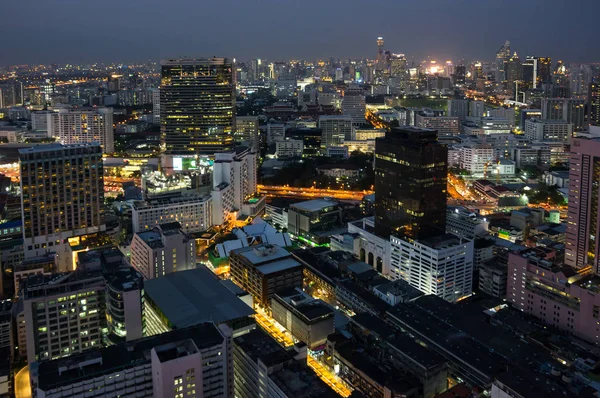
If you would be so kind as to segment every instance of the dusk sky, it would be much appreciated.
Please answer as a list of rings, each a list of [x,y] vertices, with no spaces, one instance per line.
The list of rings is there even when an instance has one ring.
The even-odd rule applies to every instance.
[[[417,60],[430,56],[437,59],[492,60],[497,49],[508,39],[521,56],[529,55],[548,56],[568,62],[587,62],[600,61],[600,28],[598,24],[600,0],[289,0],[19,0],[3,0],[2,5],[2,21],[0,25],[0,65],[28,63],[80,63],[98,61],[113,61],[126,62],[184,56],[195,57],[226,56],[244,60],[255,58],[282,60],[293,58],[310,59],[334,57],[374,57],[376,52],[376,36],[384,36],[386,50],[404,53]]]

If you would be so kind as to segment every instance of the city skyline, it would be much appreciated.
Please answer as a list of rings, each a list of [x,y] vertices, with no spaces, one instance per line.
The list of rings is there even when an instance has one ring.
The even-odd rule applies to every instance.
[[[0,44],[12,58],[0,60],[3,65],[22,64],[112,62],[129,62],[146,59],[161,59],[184,56],[197,57],[224,56],[239,59],[262,58],[281,60],[294,58],[313,59],[334,57],[353,58],[376,56],[375,37],[384,36],[386,50],[407,54],[416,59],[436,58],[443,59],[492,60],[498,48],[508,39],[522,56],[542,54],[570,62],[593,62],[599,46],[584,38],[594,35],[594,17],[600,9],[600,5],[592,0],[584,0],[567,6],[562,0],[519,2],[511,0],[502,4],[481,4],[472,0],[465,0],[458,3],[435,0],[392,3],[387,1],[342,3],[335,1],[324,4],[311,0],[300,3],[285,3],[269,0],[251,4],[237,0],[200,5],[184,0],[168,4],[153,0],[142,3],[136,0],[124,4],[111,0],[105,0],[103,9],[114,11],[99,25],[94,11],[87,12],[72,0],[44,2],[35,8],[28,3],[9,3],[4,6],[7,15],[28,15],[25,23],[23,18],[9,18],[0,28]],[[24,46],[14,38],[15,32],[25,30],[36,39]],[[366,11],[379,16],[381,10],[386,16],[375,23],[364,22],[360,18]],[[177,14],[177,18],[165,18],[177,7],[187,7],[189,12]],[[524,22],[508,29],[508,22],[520,17]],[[577,29],[559,29],[575,20]],[[302,29],[308,22],[312,18],[311,29]],[[201,19],[205,15],[224,16],[215,18]],[[545,18],[535,18],[543,9]],[[230,25],[231,29],[224,29],[220,24]],[[127,30],[138,34],[128,35]]]

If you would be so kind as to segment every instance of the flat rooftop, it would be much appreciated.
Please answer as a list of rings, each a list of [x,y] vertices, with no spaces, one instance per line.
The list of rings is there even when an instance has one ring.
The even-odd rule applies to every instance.
[[[190,270],[175,272],[165,276],[145,281],[144,285],[147,298],[159,309],[173,327],[179,329],[205,322],[221,323],[253,315],[254,311],[239,298],[222,284],[218,278],[207,269],[203,267]]]
[[[320,211],[326,208],[339,205],[336,201],[324,199],[315,199],[312,200],[301,202],[290,205],[290,209],[296,209],[301,211],[310,212],[315,212]]]
[[[291,254],[285,249],[277,245],[261,244],[233,250],[230,252],[243,257],[253,265],[258,266],[278,260],[282,260],[291,257]]]
[[[288,361],[296,355],[295,351],[285,349],[276,342],[273,338],[268,335],[261,328],[256,328],[248,333],[241,335],[233,340],[234,346],[238,347],[256,363],[259,359],[268,367],[280,364]]]
[[[202,349],[214,346],[222,343],[223,338],[215,326],[209,323],[205,323],[188,328],[165,333],[78,354],[67,357],[40,363],[38,370],[38,378],[39,387],[43,390],[47,390],[94,378],[127,368],[150,362],[152,348],[179,342],[192,341],[197,349]],[[89,365],[81,366],[85,361]]]

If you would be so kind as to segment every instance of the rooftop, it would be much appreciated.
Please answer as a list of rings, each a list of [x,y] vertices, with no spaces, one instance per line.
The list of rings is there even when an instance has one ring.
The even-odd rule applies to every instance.
[[[202,349],[223,343],[223,337],[214,325],[209,323],[205,323],[188,328],[169,332],[107,347],[46,362],[40,363],[38,370],[38,385],[43,390],[52,389],[112,373],[118,370],[139,364],[149,363],[151,359],[150,353],[153,348],[172,343],[192,340],[197,349]]]
[[[173,327],[178,329],[205,322],[221,323],[253,315],[254,311],[222,284],[219,279],[206,268],[198,268],[190,270],[175,272],[162,277],[145,281],[145,290],[148,300],[152,302],[168,320]]]
[[[243,257],[251,263],[256,266],[263,264],[272,262],[276,260],[282,260],[291,257],[291,254],[283,248],[276,245],[263,244],[253,246],[236,249],[231,251],[231,253]]]
[[[339,205],[336,201],[325,199],[316,199],[307,201],[297,203],[290,205],[290,209],[296,209],[301,211],[310,212],[316,212],[321,211],[326,208]]]
[[[235,346],[239,347],[240,349],[256,363],[259,359],[268,367],[280,364],[288,361],[294,357],[296,353],[285,349],[281,346],[272,338],[268,335],[260,328],[256,328],[248,333],[241,335],[233,340]]]

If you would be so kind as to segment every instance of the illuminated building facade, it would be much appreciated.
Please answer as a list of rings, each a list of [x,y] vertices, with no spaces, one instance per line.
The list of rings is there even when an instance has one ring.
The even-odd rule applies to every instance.
[[[114,152],[113,113],[112,108],[67,108],[52,112],[47,114],[47,129],[49,137],[55,137],[63,144],[67,145],[89,143],[98,143],[103,147],[103,152],[108,153]]]
[[[57,144],[49,144],[19,150],[19,158],[24,246],[26,257],[35,257],[54,251],[59,255],[59,264],[64,253],[60,250],[70,237],[94,233],[105,230],[103,205],[104,195],[102,151],[98,144],[65,145]]]
[[[596,126],[600,126],[600,83],[596,82],[590,84],[588,92],[588,99],[589,113],[588,120],[590,124]]]
[[[160,111],[162,144],[167,157],[178,156],[212,155],[217,152],[232,149],[234,141],[233,137],[235,118],[235,84],[231,60],[224,58],[212,58],[208,59],[178,59],[162,61],[162,75],[160,91]],[[169,169],[168,158],[165,162],[165,167]]]
[[[569,182],[567,237],[565,263],[575,268],[583,268],[590,265],[598,272],[598,261],[600,246],[596,241],[600,233],[600,226],[599,219],[600,213],[598,205],[600,190],[600,141],[584,139],[574,138],[571,147]]]
[[[415,238],[444,232],[446,224],[447,154],[447,147],[439,143],[436,131],[409,127],[392,129],[385,137],[376,139],[375,166],[375,232],[382,237],[387,237],[393,234]]]

